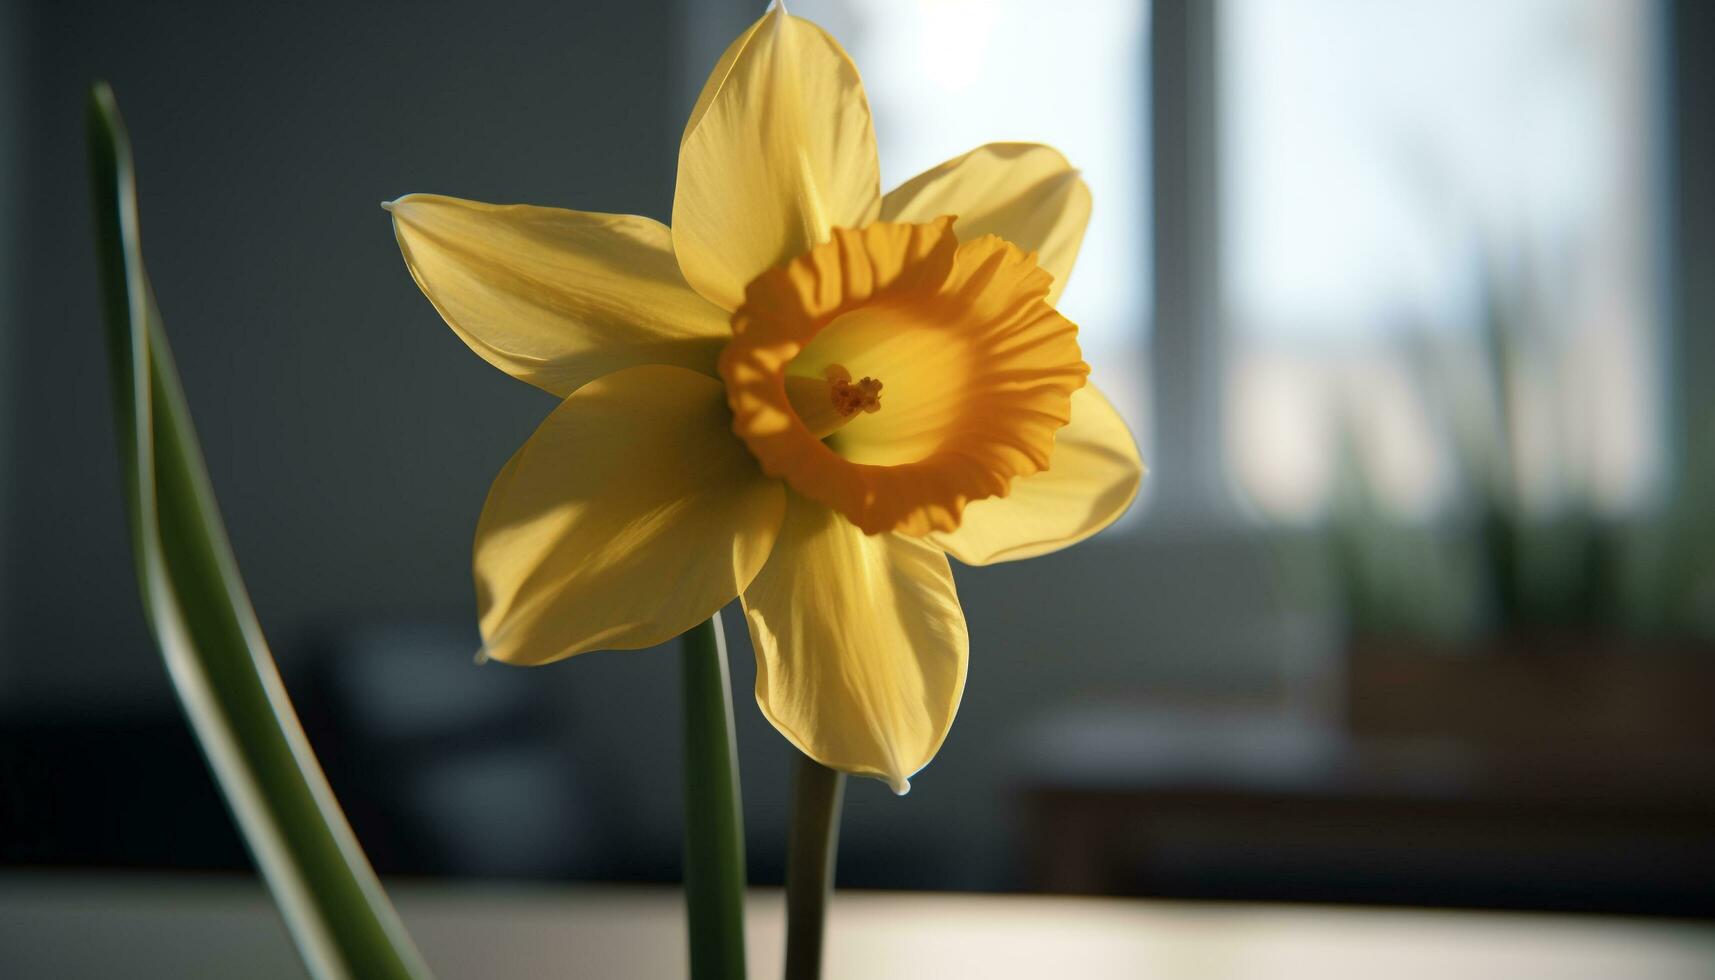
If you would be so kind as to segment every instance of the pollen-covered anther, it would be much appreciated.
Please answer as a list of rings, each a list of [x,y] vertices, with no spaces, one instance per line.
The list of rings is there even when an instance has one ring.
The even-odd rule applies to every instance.
[[[859,412],[874,413],[880,410],[880,395],[883,385],[881,381],[867,376],[854,383],[850,372],[842,365],[834,364],[828,366],[824,372],[829,382],[829,392],[832,403],[842,417],[849,417]]]

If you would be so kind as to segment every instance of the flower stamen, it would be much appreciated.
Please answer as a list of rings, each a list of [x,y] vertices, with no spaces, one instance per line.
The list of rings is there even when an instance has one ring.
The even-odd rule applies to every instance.
[[[881,407],[879,397],[884,384],[880,381],[867,376],[853,384],[851,372],[841,364],[829,364],[824,373],[829,383],[829,392],[832,403],[841,416],[848,418],[861,411],[867,414],[878,412]]]

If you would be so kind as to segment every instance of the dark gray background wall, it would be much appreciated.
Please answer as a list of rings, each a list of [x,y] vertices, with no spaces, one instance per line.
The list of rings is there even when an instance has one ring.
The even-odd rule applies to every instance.
[[[624,848],[643,865],[670,866],[678,843],[677,663],[671,650],[593,655],[535,671],[469,665],[477,642],[468,566],[471,533],[491,477],[553,405],[546,396],[487,367],[443,326],[406,274],[379,202],[412,191],[668,217],[679,129],[707,68],[760,4],[635,3],[138,4],[14,1],[0,10],[0,215],[5,216],[5,323],[0,328],[0,716],[66,721],[175,716],[176,706],[137,609],[121,509],[86,202],[82,98],[92,77],[111,79],[129,124],[140,170],[144,248],[240,564],[264,625],[306,715],[343,682],[361,691],[346,711],[381,726],[393,711],[455,712],[527,689],[542,741],[528,766],[487,765],[479,753],[444,786],[485,833],[577,837],[596,849]],[[851,790],[843,874],[862,879],[869,864],[906,870],[884,880],[968,888],[1007,883],[1018,784],[1040,760],[1033,727],[1060,710],[1131,697],[1287,703],[1297,678],[1321,676],[1317,624],[1279,633],[1268,558],[1244,539],[1149,525],[1038,562],[958,573],[974,639],[970,686],[947,748],[903,800],[866,781]],[[789,765],[788,746],[763,723],[748,695],[754,676],[740,618],[728,612],[753,859],[777,868]],[[320,743],[362,830],[365,783],[348,745]],[[375,670],[328,686],[298,683],[299,675],[339,677],[346,651],[382,649]],[[575,773],[571,790],[549,790],[533,773]],[[469,752],[457,739],[424,750],[430,760]]]
[[[25,8],[31,37],[24,164],[22,295],[11,327],[18,464],[8,481],[16,540],[9,567],[19,607],[7,646],[49,644],[36,655],[8,657],[14,684],[38,703],[166,696],[157,666],[132,655],[139,620],[121,561],[103,347],[97,330],[82,144],[84,87],[97,75],[112,80],[132,131],[141,174],[146,253],[234,539],[262,615],[283,647],[306,616],[452,611],[471,602],[460,576],[470,524],[494,469],[545,409],[534,391],[472,368],[456,339],[435,330],[399,260],[381,201],[415,189],[618,210],[664,215],[672,198],[676,36],[668,2],[611,5],[503,4],[476,21],[454,4],[324,6],[41,3]],[[63,669],[72,649],[87,659],[79,671]]]

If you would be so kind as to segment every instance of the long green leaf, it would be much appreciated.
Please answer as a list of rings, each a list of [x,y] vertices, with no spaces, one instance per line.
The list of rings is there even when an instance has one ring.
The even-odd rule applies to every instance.
[[[716,615],[683,635],[683,737],[686,900],[692,980],[742,980],[746,976],[744,934],[745,857],[729,672],[720,615]]]
[[[99,82],[91,90],[87,119],[95,215],[119,438],[142,602],[188,719],[311,973],[317,977],[408,978],[429,975],[336,803],[290,704],[240,577],[219,515],[178,377],[141,259],[134,174],[129,143],[111,88]]]

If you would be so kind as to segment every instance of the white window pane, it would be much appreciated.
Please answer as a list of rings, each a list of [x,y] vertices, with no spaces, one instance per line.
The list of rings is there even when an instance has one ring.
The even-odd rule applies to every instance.
[[[1225,0],[1221,22],[1222,290],[1233,343],[1228,452],[1237,478],[1265,509],[1301,516],[1325,502],[1331,474],[1287,473],[1276,464],[1281,414],[1353,431],[1355,444],[1387,447],[1361,457],[1372,483],[1413,514],[1435,505],[1417,481],[1448,491],[1456,440],[1474,406],[1486,406],[1491,440],[1508,445],[1512,480],[1531,506],[1629,507],[1642,497],[1660,464],[1655,312],[1651,284],[1651,153],[1647,42],[1652,5],[1635,0]],[[1483,357],[1499,330],[1519,354],[1504,370],[1506,398]],[[1312,456],[1327,439],[1298,435]],[[1278,480],[1303,492],[1284,502]],[[1293,459],[1297,471],[1334,465]]]

